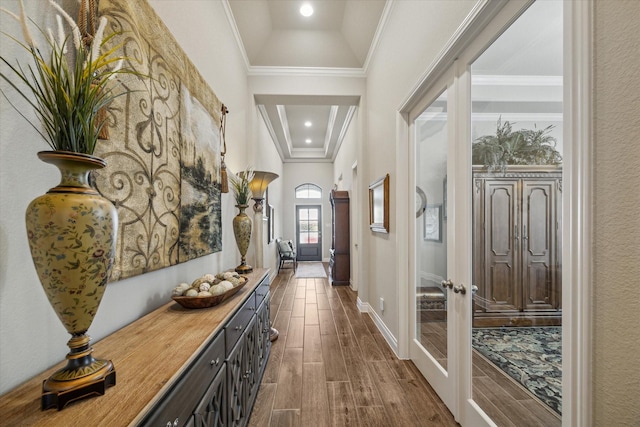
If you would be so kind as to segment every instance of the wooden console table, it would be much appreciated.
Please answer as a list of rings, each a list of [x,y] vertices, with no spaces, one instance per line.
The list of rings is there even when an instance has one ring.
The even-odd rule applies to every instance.
[[[242,426],[247,424],[270,351],[269,330],[269,278],[267,269],[257,269],[248,275],[249,281],[234,297],[215,307],[189,310],[172,301],[99,341],[93,345],[95,356],[112,360],[116,370],[116,385],[107,389],[105,395],[72,403],[61,411],[40,409],[40,401],[42,381],[65,364],[64,362],[40,374],[0,397],[0,424],[15,426],[143,426],[150,425],[166,427],[223,425]]]

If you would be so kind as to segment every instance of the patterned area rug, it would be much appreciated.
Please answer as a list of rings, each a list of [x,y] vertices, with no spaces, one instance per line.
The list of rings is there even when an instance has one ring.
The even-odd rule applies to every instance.
[[[472,337],[473,347],[507,374],[521,384],[534,395],[558,414],[562,413],[562,396],[561,392],[562,370],[561,344],[562,340],[561,327],[529,327],[527,328],[474,328]]]
[[[300,278],[327,278],[325,271],[324,266],[322,262],[298,262],[298,264],[296,272],[295,277]]]

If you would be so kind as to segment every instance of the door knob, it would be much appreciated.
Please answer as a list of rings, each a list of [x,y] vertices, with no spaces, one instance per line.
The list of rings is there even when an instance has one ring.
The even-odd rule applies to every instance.
[[[456,293],[460,293],[463,295],[467,294],[466,293],[466,288],[461,284],[462,285],[457,285],[453,287],[453,291]]]
[[[441,281],[441,284],[443,288],[449,287],[449,289],[453,289],[454,285],[453,286],[453,282],[449,279]]]

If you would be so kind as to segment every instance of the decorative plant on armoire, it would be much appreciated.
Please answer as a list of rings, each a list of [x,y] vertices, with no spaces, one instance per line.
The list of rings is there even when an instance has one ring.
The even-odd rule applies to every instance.
[[[476,139],[472,146],[472,164],[485,165],[490,172],[505,172],[508,165],[558,165],[563,161],[560,154],[555,148],[557,140],[550,133],[554,126],[550,125],[543,129],[536,129],[532,130],[524,129],[513,131],[511,122],[498,119],[496,134],[482,136]]]
[[[0,56],[0,75],[19,96],[35,111],[40,123],[32,123],[3,90],[4,98],[46,141],[52,150],[37,153],[40,160],[55,165],[61,172],[61,182],[31,202],[26,211],[27,236],[34,265],[43,288],[52,307],[71,337],[68,343],[67,365],[50,376],[43,384],[41,404],[43,410],[52,407],[62,408],[71,401],[104,393],[106,388],[115,384],[115,370],[112,361],[94,358],[87,333],[102,299],[114,259],[118,221],[115,207],[91,186],[88,176],[91,170],[106,167],[106,161],[92,155],[106,123],[106,108],[113,99],[126,91],[116,92],[114,76],[121,73],[135,73],[121,68],[124,58],[117,54],[118,46],[106,50],[105,45],[115,34],[104,37],[107,19],[103,16],[95,29],[97,5],[96,0],[81,0],[78,24],[53,0],[48,1],[57,14],[57,37],[50,31],[40,30],[39,42],[32,36],[22,1],[19,16],[5,9],[1,10],[16,19],[22,27],[23,42],[4,32],[2,33],[26,51],[25,64]],[[64,34],[63,19],[71,29],[71,35]]]

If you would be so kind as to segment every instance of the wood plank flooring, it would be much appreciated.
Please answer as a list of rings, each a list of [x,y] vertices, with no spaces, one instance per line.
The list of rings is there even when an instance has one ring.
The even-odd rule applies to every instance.
[[[359,312],[356,306],[356,294],[346,287],[331,287],[326,279],[313,279],[295,278],[291,269],[283,270],[271,284],[271,322],[281,335],[273,343],[270,356],[249,424],[256,427],[281,426],[458,426],[452,415],[411,361],[399,360],[390,349],[368,314]]]
[[[500,427],[561,427],[561,417],[541,402],[522,386],[474,350],[473,355],[473,397],[476,402],[492,419]],[[447,352],[446,339],[447,333],[446,322],[438,321],[434,322],[425,322],[420,325],[421,335],[421,342],[442,366],[446,368],[446,356]]]

